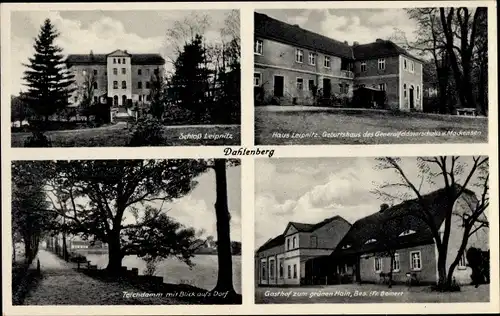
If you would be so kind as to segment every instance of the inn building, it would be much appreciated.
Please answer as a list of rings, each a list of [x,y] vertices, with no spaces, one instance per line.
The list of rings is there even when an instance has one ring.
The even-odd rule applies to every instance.
[[[408,111],[422,111],[423,67],[422,61],[391,41],[379,39],[372,43],[362,44],[354,41],[352,45],[310,31],[278,20],[263,14],[254,12],[254,87],[263,90],[264,104],[295,105],[312,105],[315,97],[321,92],[322,97],[352,98],[356,90],[360,88],[377,91],[385,91],[387,99],[385,104],[387,108]]]
[[[88,54],[71,54],[67,56],[66,63],[68,68],[74,75],[76,89],[70,97],[70,106],[78,106],[83,97],[83,90],[86,84],[93,84],[93,101],[97,103],[107,103],[109,99],[113,107],[123,107],[133,103],[146,104],[150,102],[151,83],[153,76],[162,76],[164,72],[165,59],[158,54],[134,54],[127,51],[119,49],[107,54],[94,54],[92,51]]]

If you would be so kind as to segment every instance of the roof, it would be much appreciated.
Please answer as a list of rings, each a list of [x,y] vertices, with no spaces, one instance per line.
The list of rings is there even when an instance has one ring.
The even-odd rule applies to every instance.
[[[69,67],[73,65],[105,65],[108,54],[69,54],[66,59],[66,63]],[[134,65],[165,65],[165,60],[161,55],[157,54],[131,54],[131,63]]]
[[[284,245],[285,240],[284,235],[283,236],[282,234],[269,240],[260,247],[258,248],[257,252],[259,252],[279,246]]]
[[[388,240],[391,242],[398,240],[392,247],[400,249],[419,245],[430,244],[434,242],[432,232],[426,223],[420,218],[413,215],[418,213],[421,208],[421,206],[417,199],[412,199],[386,209],[383,212],[379,211],[356,221],[336,249],[332,255],[336,256],[340,255],[359,254],[384,250],[388,245],[378,241],[369,244],[365,244],[367,240],[374,239]],[[430,212],[436,225],[440,227],[444,220],[446,215],[444,206],[449,203],[447,197],[444,193],[444,189],[440,189],[423,196],[424,201],[429,205]],[[416,233],[399,237],[401,233],[408,230],[412,230]],[[466,189],[464,194],[475,194],[471,191]],[[351,246],[347,249],[341,249],[347,245]]]
[[[334,217],[327,218],[320,222],[315,224],[311,224],[295,222],[289,222],[285,230],[285,233],[287,229],[288,231],[289,226],[293,226],[294,227],[300,232],[312,232],[321,227],[335,220],[338,220],[343,221],[349,224],[350,226],[350,223],[340,216],[332,216]]]
[[[274,19],[264,14],[255,12],[254,15],[254,32],[257,36],[288,43],[289,44],[299,46],[331,55],[349,59],[353,59],[352,50],[348,44],[330,38],[301,28],[297,25],[293,25]]]
[[[378,40],[375,42],[367,44],[351,46],[344,42],[336,40],[302,28],[299,26],[286,23],[270,17],[261,13],[254,12],[254,31],[255,35],[260,37],[278,41],[297,46],[306,48],[335,56],[352,60],[362,60],[383,57],[397,56],[402,54],[422,62],[422,60],[411,55],[407,51],[391,41],[385,40]]]
[[[405,55],[412,58],[422,62],[419,58],[415,57],[410,54],[404,49],[391,41],[378,39],[374,42],[366,44],[356,45],[352,46],[354,57],[357,60],[364,60],[385,57],[397,56],[401,55]]]

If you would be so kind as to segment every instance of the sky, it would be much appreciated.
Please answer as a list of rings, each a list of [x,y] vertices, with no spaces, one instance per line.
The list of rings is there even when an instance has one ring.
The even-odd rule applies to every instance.
[[[167,42],[167,31],[173,28],[176,23],[182,22],[186,19],[195,19],[202,16],[208,16],[208,23],[203,32],[208,41],[220,40],[220,31],[224,24],[225,17],[231,11],[227,10],[205,10],[201,11],[187,10],[152,11],[110,11],[95,10],[91,11],[14,11],[11,15],[11,50],[12,78],[11,93],[17,95],[21,89],[25,91],[22,81],[23,72],[25,68],[22,64],[28,62],[28,58],[34,54],[33,46],[35,40],[45,19],[50,18],[61,36],[55,41],[63,50],[63,54],[82,54],[89,53],[91,49],[95,54],[106,54],[118,49],[127,50],[132,53],[159,53],[169,60],[173,53],[173,45]],[[171,63],[166,64],[167,69],[172,67]]]
[[[347,158],[300,158],[256,159],[255,170],[259,170],[255,175],[255,247],[259,247],[269,239],[283,233],[288,222],[317,223],[327,218],[339,215],[352,224],[357,220],[378,211],[382,203],[397,204],[401,202],[397,200],[393,201],[382,200],[376,195],[370,192],[385,181],[392,183],[399,182],[399,178],[394,171],[376,168],[379,162],[372,158],[364,158],[351,157]],[[415,157],[403,157],[401,163],[402,168],[410,179],[420,185]],[[442,183],[437,181],[434,185],[424,182],[421,192],[425,194],[442,187]],[[466,170],[472,165],[471,157],[461,157],[461,161],[467,165]],[[468,187],[473,191],[477,188]]]
[[[358,41],[360,44],[372,42],[378,38],[383,39],[387,39],[395,33],[395,29],[399,29],[405,33],[408,39],[413,39],[416,27],[416,23],[409,19],[407,15],[403,9],[287,9],[284,10],[269,9],[265,10],[256,10],[256,11],[287,23],[300,25],[300,27],[332,38],[341,41],[348,41],[350,45],[354,41]]]

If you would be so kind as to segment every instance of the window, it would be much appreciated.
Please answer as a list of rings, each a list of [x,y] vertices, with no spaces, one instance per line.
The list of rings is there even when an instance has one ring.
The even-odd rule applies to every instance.
[[[340,93],[343,94],[347,94],[349,91],[349,85],[347,84],[341,84],[343,83],[339,84],[340,89]]]
[[[121,71],[122,74],[126,74],[126,68],[122,68]]]
[[[303,78],[296,78],[296,84],[297,90],[301,91],[302,89],[303,91]]]
[[[296,49],[295,57],[295,61],[298,63],[303,63],[303,50],[299,49]]]
[[[342,245],[341,249],[347,249],[351,248],[351,245],[348,244],[343,246]]]
[[[380,84],[379,85],[379,90],[384,91],[386,91],[386,84],[384,83]]]
[[[376,239],[371,239],[367,241],[366,240],[365,244],[368,244],[376,242]]]
[[[261,73],[254,73],[254,86],[260,86],[261,84]]]
[[[295,263],[293,266],[293,278],[296,279],[297,279],[297,266]]]
[[[392,270],[395,272],[399,272],[400,270],[400,258],[398,253],[395,253],[394,256],[392,263]]]
[[[309,79],[311,80],[308,80],[308,89],[309,91],[313,91],[314,90],[315,82],[313,79]]]
[[[316,248],[318,247],[318,243],[317,236],[311,236],[310,243],[311,244],[310,247],[312,248]]]
[[[150,69],[146,69],[146,75],[149,76],[150,76]]]
[[[97,76],[98,72],[95,68],[93,71],[93,75],[96,76]]]
[[[309,56],[309,64],[312,65],[316,65],[316,55],[315,53],[311,53],[310,51]]]
[[[287,239],[287,250],[290,250],[291,249],[290,242],[291,244],[291,240],[289,239]]]
[[[415,68],[414,67],[414,61],[410,61],[410,72],[413,73],[414,73]]]
[[[417,271],[421,270],[422,266],[421,257],[421,252],[419,251],[412,251],[414,252],[410,252],[410,266],[411,270],[415,270]]]
[[[284,258],[279,258],[279,278],[283,278],[284,274]]]
[[[267,262],[263,261],[261,263],[261,279],[267,279],[266,270],[266,263]]]
[[[151,101],[151,96],[149,95],[146,96],[146,101],[149,101],[147,102]]]
[[[366,72],[367,68],[366,70],[366,62],[361,62],[361,72]]]
[[[96,82],[93,83],[93,88],[96,89],[98,89],[98,83]]]
[[[121,64],[121,60],[122,59],[118,58],[118,64]]]
[[[272,279],[274,278],[275,262],[275,260],[274,259],[270,259],[269,262],[269,278]]]
[[[406,58],[403,58],[403,69],[406,70],[408,69],[407,60]]]
[[[464,252],[460,258],[457,268],[461,270],[467,268],[467,263],[465,255],[465,254]]]
[[[405,83],[403,86],[403,95],[406,100],[407,97],[407,86]]]
[[[124,57],[122,60],[122,64],[126,64],[126,60]]]
[[[97,103],[98,102],[98,98],[99,97],[95,96],[93,98],[94,103]]]
[[[297,246],[296,243],[297,239],[294,235],[293,240],[292,244],[294,250]]]
[[[420,98],[420,87],[418,86],[416,86],[416,99],[419,100]]]
[[[86,76],[87,72],[86,70],[83,70],[82,73],[83,76]]]
[[[401,237],[413,234],[416,232],[413,230],[407,230],[405,231],[400,234],[399,233],[399,237]]]
[[[121,85],[122,89],[126,89],[127,87],[126,81],[122,81]]]
[[[330,68],[330,58],[329,56],[325,56],[324,61],[324,67],[326,68]]]
[[[138,86],[138,89],[142,89],[142,81],[139,81],[138,84],[137,88]]]
[[[378,69],[381,70],[385,70],[385,59],[378,59]]]
[[[142,101],[142,95],[139,95],[139,101]]]
[[[150,89],[150,82],[148,81],[146,81],[146,89]]]
[[[118,71],[117,72],[117,68],[113,68],[113,75],[117,75]]]
[[[382,258],[378,257],[375,257],[374,260],[374,268],[375,272],[381,272],[382,270]]]
[[[289,264],[287,267],[288,269],[287,270],[288,274],[287,275],[288,279],[291,279],[291,267]]]
[[[118,89],[118,81],[113,81],[113,89]]]
[[[141,76],[142,74],[142,69],[138,69],[138,75]]]
[[[254,53],[258,55],[262,55],[263,53],[263,41],[261,40],[255,40],[254,45]]]
[[[116,64],[116,58],[113,58],[113,64]]]

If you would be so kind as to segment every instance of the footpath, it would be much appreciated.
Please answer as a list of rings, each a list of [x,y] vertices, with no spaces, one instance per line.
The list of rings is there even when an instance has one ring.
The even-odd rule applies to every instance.
[[[39,260],[42,278],[36,287],[29,292],[24,301],[23,305],[158,305],[183,304],[174,298],[168,297],[138,297],[136,294],[134,299],[129,295],[124,295],[124,293],[143,293],[143,291],[136,289],[129,285],[117,283],[109,283],[94,279],[86,275],[75,270],[77,264],[68,263],[61,259],[51,252],[40,249],[37,257],[34,261]]]

